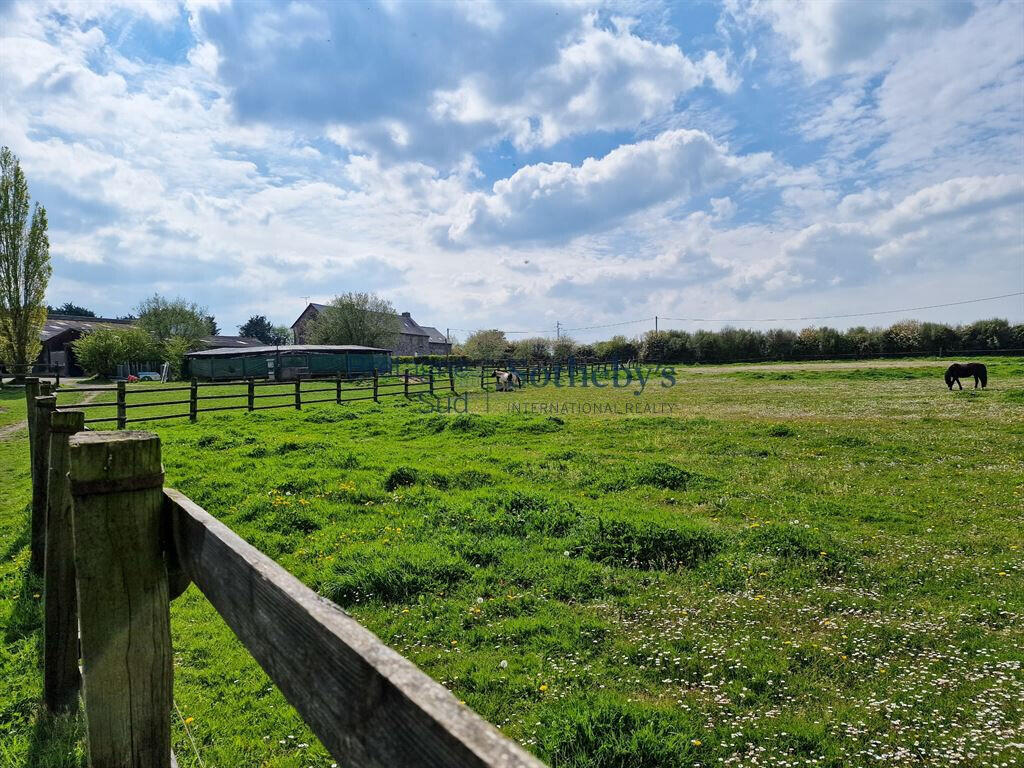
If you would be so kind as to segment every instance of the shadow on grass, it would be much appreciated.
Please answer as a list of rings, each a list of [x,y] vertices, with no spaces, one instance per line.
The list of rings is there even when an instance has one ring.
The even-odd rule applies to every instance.
[[[42,711],[40,705],[40,713],[36,719],[31,735],[25,764],[26,768],[85,768],[87,761],[86,751],[84,747],[85,723],[81,710],[75,714],[61,715],[50,715]]]
[[[25,725],[31,724],[31,732],[27,734],[27,744],[22,742],[22,747],[15,746],[16,752],[23,754],[25,768],[84,768],[87,762],[84,746],[85,722],[80,707],[77,713],[53,715],[45,711],[42,701],[37,698],[42,684],[28,686],[29,695],[22,694],[16,705],[28,719]],[[38,661],[28,673],[42,676],[42,579],[30,573],[26,565],[22,573],[20,588],[4,626],[4,642],[10,644],[26,640],[35,646]]]

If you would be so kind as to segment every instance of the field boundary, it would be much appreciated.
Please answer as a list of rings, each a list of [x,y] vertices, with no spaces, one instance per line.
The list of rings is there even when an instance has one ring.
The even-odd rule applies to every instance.
[[[380,375],[375,370],[371,376],[348,378],[338,376],[331,378],[302,378],[291,381],[258,381],[252,378],[243,381],[221,382],[200,382],[193,378],[188,385],[130,389],[123,380],[111,386],[50,388],[52,394],[91,393],[93,399],[103,393],[112,393],[116,399],[112,402],[91,402],[58,406],[59,411],[84,408],[109,410],[85,420],[85,424],[115,424],[117,429],[125,429],[129,424],[170,419],[187,419],[195,423],[200,413],[240,410],[252,411],[282,408],[301,410],[303,405],[330,402],[337,404],[368,400],[379,403],[381,398],[392,396],[416,397],[421,396],[433,397],[441,393],[456,394],[454,371],[450,368],[439,383],[432,370],[424,375],[409,373]],[[152,416],[130,417],[129,412],[139,408],[167,407],[173,405],[183,406],[182,412]],[[169,393],[166,400],[130,402],[134,397]],[[215,394],[222,390],[214,388],[246,386],[244,393]],[[201,408],[202,401],[215,401],[219,403],[225,400],[245,400],[238,404],[216,404]],[[26,387],[38,386],[38,379],[26,379]],[[285,388],[285,391],[263,392],[265,388]],[[214,390],[214,394],[203,394],[203,390]],[[113,415],[107,415],[110,409],[115,409]]]

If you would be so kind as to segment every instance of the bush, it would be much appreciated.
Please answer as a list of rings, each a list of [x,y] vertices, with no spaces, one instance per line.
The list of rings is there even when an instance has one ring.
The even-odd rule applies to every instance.
[[[72,343],[74,353],[79,363],[87,372],[103,376],[115,376],[118,364],[135,363],[150,361],[160,357],[159,345],[148,332],[137,328],[127,328],[122,330],[104,329],[97,329],[86,334]]]
[[[191,351],[194,345],[188,339],[178,336],[172,336],[164,341],[163,346],[163,355],[170,367],[171,373],[171,377],[175,379],[181,379],[184,367],[186,354]]]

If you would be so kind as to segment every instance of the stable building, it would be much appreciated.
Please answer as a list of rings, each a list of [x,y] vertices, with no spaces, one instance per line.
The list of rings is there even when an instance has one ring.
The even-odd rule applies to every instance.
[[[234,380],[254,378],[282,381],[308,378],[341,376],[347,378],[391,371],[391,351],[383,349],[353,345],[292,345],[274,346],[257,346],[218,348],[191,352],[186,355],[185,376],[205,380]]]
[[[45,366],[44,370],[58,373],[62,376],[76,376],[81,375],[85,372],[77,362],[72,343],[91,331],[102,329],[109,330],[126,330],[133,326],[135,320],[105,318],[71,315],[48,314],[39,335],[41,350],[35,365]]]

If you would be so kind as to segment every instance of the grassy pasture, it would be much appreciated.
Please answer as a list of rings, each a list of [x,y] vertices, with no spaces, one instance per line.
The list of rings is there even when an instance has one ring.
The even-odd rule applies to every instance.
[[[937,362],[678,368],[673,388],[654,376],[644,388],[552,387],[469,398],[468,413],[431,412],[422,403],[389,397],[384,403],[200,415],[199,422],[157,421],[168,480],[317,590],[336,601],[488,719],[556,767],[645,768],[660,766],[1024,765],[1024,361],[992,359],[989,390],[948,393]],[[172,606],[175,659],[174,745],[181,766],[331,766],[331,760],[194,587]],[[79,766],[81,722],[38,719],[39,585],[27,577],[27,451],[23,433],[0,443],[0,766]],[[24,411],[20,392],[0,392],[1,417],[9,424]]]

